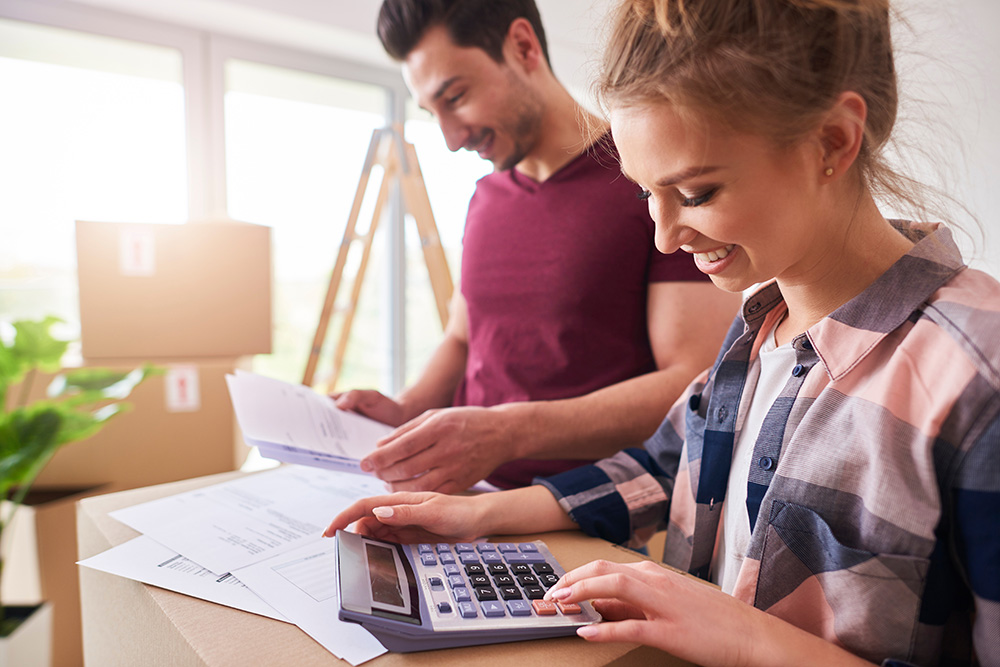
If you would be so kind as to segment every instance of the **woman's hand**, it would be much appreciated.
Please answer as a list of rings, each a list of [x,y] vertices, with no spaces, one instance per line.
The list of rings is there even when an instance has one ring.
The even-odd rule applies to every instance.
[[[618,564],[605,561],[596,561],[568,572],[545,596],[561,603],[590,600],[606,621],[580,628],[577,633],[589,641],[608,642],[634,642],[659,648],[673,655],[706,667],[795,664],[866,665],[870,664],[824,640],[749,605],[695,578],[669,570],[653,562]]]
[[[575,528],[576,524],[562,509],[549,491],[544,486],[531,486],[518,489],[467,496],[452,496],[429,492],[403,492],[363,499],[354,503],[336,516],[324,533],[328,537],[356,522],[356,531],[373,538],[402,543],[450,541],[469,541],[484,535],[513,535],[545,532]]]
[[[447,541],[468,541],[480,536],[483,528],[489,527],[482,519],[478,506],[482,503],[474,496],[451,496],[428,492],[403,492],[388,495],[366,498],[356,502],[335,517],[323,535],[328,537],[356,522],[356,532],[376,539],[404,543]]]

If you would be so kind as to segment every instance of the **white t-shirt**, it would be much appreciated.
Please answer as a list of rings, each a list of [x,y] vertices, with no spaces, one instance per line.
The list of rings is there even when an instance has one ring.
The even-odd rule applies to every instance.
[[[796,353],[790,342],[777,348],[772,328],[762,344],[758,359],[753,362],[760,370],[747,415],[735,444],[721,523],[716,556],[712,566],[712,580],[727,593],[732,593],[750,541],[750,527],[747,506],[747,487],[754,447],[766,415],[784,387],[796,363]]]

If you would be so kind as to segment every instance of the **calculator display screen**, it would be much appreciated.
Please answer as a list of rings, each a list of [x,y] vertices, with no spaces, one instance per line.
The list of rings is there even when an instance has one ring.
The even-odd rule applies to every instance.
[[[409,623],[420,624],[419,605],[416,577],[400,545],[380,542],[364,538],[364,555],[367,577],[370,611],[372,615],[399,620]]]
[[[368,542],[366,548],[371,593],[373,602],[402,610],[405,609],[403,594],[395,560],[393,549],[383,546]]]

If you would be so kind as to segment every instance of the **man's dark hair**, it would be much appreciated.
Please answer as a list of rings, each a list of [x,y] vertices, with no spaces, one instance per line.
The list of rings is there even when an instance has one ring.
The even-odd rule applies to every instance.
[[[404,60],[431,27],[443,26],[457,46],[480,48],[498,63],[503,63],[502,47],[511,23],[520,17],[529,21],[537,36],[547,64],[549,60],[546,40],[539,13],[534,0],[385,0],[380,10],[377,25],[377,33],[387,53],[398,61]]]

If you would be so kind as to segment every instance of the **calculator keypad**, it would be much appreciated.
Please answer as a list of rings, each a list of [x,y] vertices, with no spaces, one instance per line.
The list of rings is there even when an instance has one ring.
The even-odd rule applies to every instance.
[[[433,590],[445,589],[451,593],[446,600],[437,598],[434,606],[440,615],[457,616],[462,619],[541,616],[578,615],[583,612],[578,605],[557,604],[543,599],[546,590],[560,579],[552,566],[534,543],[468,543],[450,544],[418,544],[416,554],[424,570],[422,574]]]

